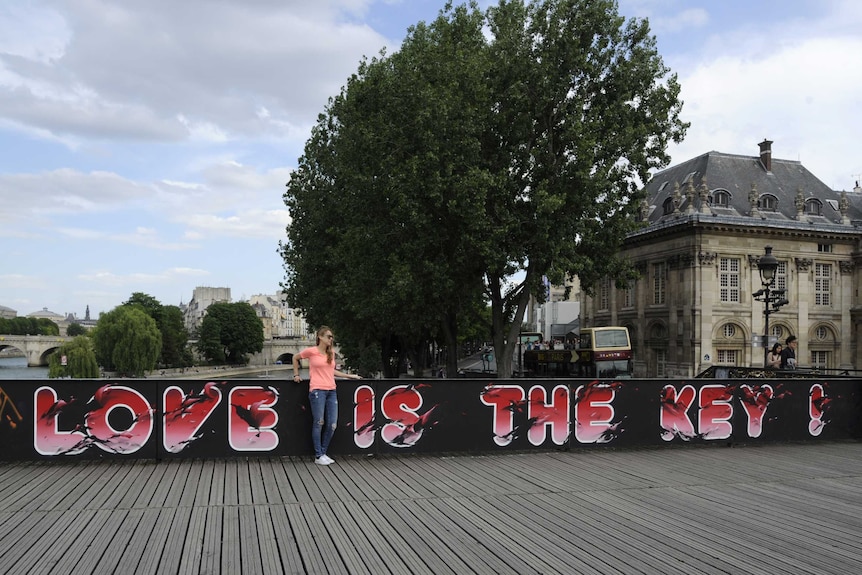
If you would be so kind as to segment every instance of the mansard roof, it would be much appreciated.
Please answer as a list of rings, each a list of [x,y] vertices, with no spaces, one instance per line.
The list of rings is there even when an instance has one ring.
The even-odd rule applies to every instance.
[[[675,221],[696,215],[699,220],[709,217],[715,220],[749,218],[750,223],[793,226],[800,223],[831,226],[842,225],[852,228],[852,224],[862,224],[862,194],[857,187],[855,192],[834,191],[817,178],[798,161],[777,159],[771,159],[771,142],[766,141],[760,146],[767,151],[762,162],[761,157],[737,155],[712,151],[657,173],[646,187],[646,200],[643,206],[642,215],[649,226],[671,224]]]

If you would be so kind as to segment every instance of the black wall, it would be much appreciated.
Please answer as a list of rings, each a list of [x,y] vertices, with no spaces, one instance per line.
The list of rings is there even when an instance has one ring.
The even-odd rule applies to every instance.
[[[726,380],[628,380],[608,382],[585,380],[534,380],[430,379],[426,380],[351,380],[338,383],[339,420],[329,454],[484,452],[537,449],[617,447],[701,443],[732,440],[745,443],[858,438],[862,435],[862,379]],[[0,382],[0,460],[59,460],[101,458],[179,458],[311,455],[308,385],[279,380],[122,380],[12,380]]]

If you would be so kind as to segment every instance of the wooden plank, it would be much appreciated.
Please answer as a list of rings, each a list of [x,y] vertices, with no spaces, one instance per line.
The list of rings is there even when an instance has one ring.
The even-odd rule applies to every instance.
[[[260,572],[266,574],[279,573],[283,572],[282,565],[279,554],[278,545],[271,515],[271,507],[264,505],[256,505],[249,508],[253,515],[250,519],[249,528],[255,530],[249,538],[243,538],[243,555],[252,554],[257,555],[260,565]],[[245,560],[243,562],[243,572],[247,573]]]
[[[238,466],[236,460],[231,459],[225,461],[224,472],[224,498],[222,503],[227,506],[237,505],[239,503],[238,488]]]
[[[227,462],[224,460],[218,460],[213,467],[212,485],[211,486],[208,505],[223,505],[225,500],[225,480]]]
[[[417,573],[429,571],[434,574],[467,573],[467,565],[445,547],[435,534],[416,521],[408,521],[408,517],[402,513],[398,503],[384,500],[367,502],[362,506],[369,518],[390,541],[404,540],[405,546],[396,546],[403,561],[409,565],[414,565],[417,559],[421,559],[424,568],[416,568]],[[405,558],[405,551],[413,555]]]
[[[58,514],[49,514],[45,512],[28,512],[22,517],[20,513],[11,514],[10,520],[3,523],[7,528],[0,532],[0,572],[5,573],[10,571],[21,556],[38,541],[44,532],[48,530],[54,522]],[[17,572],[23,572],[27,569],[18,569]]]
[[[303,567],[307,573],[327,573],[327,564],[331,562],[329,556],[324,560],[324,553],[316,545],[315,537],[319,530],[312,534],[312,529],[303,511],[305,506],[298,505],[288,505],[284,507]]]
[[[312,535],[317,550],[328,573],[342,574],[367,573],[357,555],[347,545],[342,531],[332,529],[331,516],[328,503],[305,505],[301,507],[302,515]]]
[[[162,505],[166,507],[178,507],[193,460],[186,461],[182,460],[171,460],[162,463],[165,467],[165,471],[157,491],[153,493],[152,505]]]
[[[274,505],[269,508],[269,514],[272,521],[273,531],[278,552],[278,557],[284,573],[298,574],[306,572],[298,546],[296,537],[294,535],[285,505]],[[291,505],[293,508],[297,505]]]
[[[104,526],[104,522],[110,518],[112,512],[105,510],[95,511],[86,509],[75,513],[76,517],[69,529],[52,527],[36,545],[32,551],[38,555],[33,565],[31,573],[71,573],[75,572],[88,573],[93,571],[84,569],[75,570],[76,565],[83,559],[82,551],[92,544],[92,541]],[[63,513],[62,518],[69,518],[72,513]],[[94,554],[100,554],[101,548],[97,547]]]
[[[203,469],[205,463],[201,460],[197,459],[188,462],[187,467],[186,474],[178,477],[174,484],[174,488],[179,494],[178,500],[175,506],[180,507],[189,507],[194,505],[198,491],[198,486],[201,482],[201,476]]]
[[[434,544],[430,545],[456,573],[500,573],[487,565],[484,560],[477,552],[474,542],[466,538],[460,529],[453,529],[453,525],[446,518],[439,518],[423,509],[418,501],[406,500],[402,501],[388,501],[390,506],[416,533],[423,540],[437,540]]]
[[[369,516],[369,510],[374,513],[374,508],[367,502],[333,503],[333,511],[342,525],[349,525],[348,532],[362,534],[360,554],[373,574],[386,572],[397,573],[408,572],[412,574],[431,573],[427,566],[416,557],[414,552],[401,537],[383,522],[374,522]],[[355,542],[355,538],[351,535],[351,541]]]
[[[230,552],[224,548],[223,541],[223,511],[225,508],[220,506],[216,507],[207,507],[206,514],[204,533],[201,549],[201,573],[219,573],[221,566],[221,556],[223,551]]]
[[[242,508],[235,506],[226,506],[222,508],[222,529],[220,573],[242,573],[245,566],[245,558],[242,554],[243,549],[241,542],[240,522],[239,511]],[[251,558],[248,564],[252,564]]]
[[[244,574],[265,574],[261,557],[265,549],[262,544],[266,541],[261,539],[261,535],[267,536],[265,532],[262,533],[257,524],[256,506],[250,505],[238,507],[238,543],[237,547],[240,551],[238,559],[242,567],[240,571]]]
[[[156,535],[160,510],[156,509],[130,509],[128,515],[129,522],[123,526],[129,526],[133,531],[128,541],[126,548],[120,552],[115,568],[104,572],[127,573],[144,573],[153,572],[154,565],[149,572],[142,560],[148,544]]]
[[[209,505],[210,496],[215,470],[215,464],[213,460],[204,460],[201,464],[200,476],[196,485],[194,485],[194,495],[192,505],[196,507]]]
[[[273,504],[284,504],[297,503],[299,499],[296,494],[293,482],[297,483],[297,489],[302,487],[293,465],[288,458],[277,458],[269,460],[268,477],[267,485],[271,488],[269,498]],[[302,499],[308,499],[307,495]]]
[[[565,572],[570,573],[772,573],[777,572],[862,573],[862,444],[853,441],[734,448],[702,447],[618,451],[594,450],[442,458],[430,456],[342,457],[330,468],[313,465],[307,457],[233,460],[101,461],[58,460],[52,464],[12,464],[2,468],[0,492],[13,499],[0,499],[0,573],[96,572],[135,573],[353,573]]]
[[[195,575],[206,572],[202,569],[203,556],[205,548],[206,528],[208,512],[207,507],[196,507],[191,509],[177,509],[175,518],[168,515],[164,520],[159,520],[169,525],[168,521],[175,522],[180,526],[180,532],[185,532],[185,538],[173,538],[166,541],[165,553],[161,560],[155,563],[159,570],[163,569],[167,573],[177,573],[181,575]],[[142,565],[149,565],[155,558],[155,546],[149,556],[146,552],[142,560]],[[174,530],[169,528],[168,533]],[[182,529],[183,525],[188,527]]]

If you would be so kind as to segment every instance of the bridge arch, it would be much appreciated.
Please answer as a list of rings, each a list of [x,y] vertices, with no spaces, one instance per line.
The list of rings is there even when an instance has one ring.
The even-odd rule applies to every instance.
[[[58,336],[40,336],[18,335],[0,335],[0,350],[7,348],[11,348],[18,349],[26,356],[29,367],[43,367],[48,365],[48,359],[51,354],[64,344],[72,340],[74,338]]]

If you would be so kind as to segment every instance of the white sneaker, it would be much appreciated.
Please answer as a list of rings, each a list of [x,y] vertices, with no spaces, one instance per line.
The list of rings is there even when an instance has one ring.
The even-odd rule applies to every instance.
[[[324,460],[327,465],[331,464],[335,462],[336,461],[328,456],[329,455],[323,454],[320,459]]]
[[[332,460],[327,457],[323,454],[322,456],[315,458],[315,463],[319,465],[328,465],[332,463]]]

